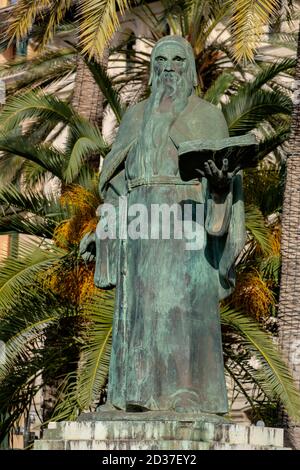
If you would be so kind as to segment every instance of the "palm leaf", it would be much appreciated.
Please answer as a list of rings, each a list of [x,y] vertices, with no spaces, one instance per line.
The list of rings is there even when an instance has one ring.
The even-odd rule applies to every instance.
[[[4,381],[10,374],[12,369],[18,365],[19,357],[30,358],[30,355],[34,353],[34,349],[37,348],[38,341],[42,340],[46,328],[55,322],[60,318],[60,314],[59,310],[49,312],[45,307],[37,316],[36,312],[28,318],[18,318],[14,316],[13,320],[5,318],[1,318],[1,327],[0,336],[3,341],[8,332],[10,334],[10,338],[5,341],[5,361],[0,366],[0,382]]]
[[[22,173],[23,185],[25,190],[32,188],[44,188],[46,184],[50,179],[54,175],[50,173],[46,169],[30,161],[26,161],[24,164]]]
[[[296,32],[289,32],[273,33],[269,33],[269,37],[268,41],[272,47],[277,48],[278,48],[282,47],[291,49],[296,55],[297,47],[297,43],[298,31],[294,31]]]
[[[282,60],[279,60],[271,64],[265,65],[263,66],[261,71],[257,74],[252,82],[246,84],[246,86],[249,91],[249,93],[253,93],[259,90],[261,87],[275,78],[277,78],[280,73],[290,71],[295,69],[296,65],[296,59],[292,58],[287,58]]]
[[[97,144],[86,137],[80,137],[75,143],[72,149],[71,154],[69,158],[68,165],[64,173],[64,176],[67,183],[73,182],[79,174],[82,167],[84,161],[86,161],[88,156],[100,150]],[[100,156],[99,158],[99,164],[100,162]]]
[[[78,311],[65,305],[46,290],[37,277],[37,285],[31,288],[30,293],[25,284],[23,294],[19,298],[14,307],[6,310],[6,316],[1,318],[0,327],[0,338],[5,342],[6,348],[5,360],[0,366],[0,415],[5,416],[1,423],[0,440],[18,422],[24,411],[29,409],[39,389],[45,385],[45,380],[60,374],[66,367],[69,371],[72,358],[72,352],[78,338],[74,338],[70,341],[64,341],[68,336],[67,330],[69,326],[74,335],[74,325],[77,319]],[[60,336],[55,343],[57,355],[46,341],[50,330],[54,333],[61,332]]]
[[[83,53],[88,55],[90,57],[100,57],[103,51],[105,46],[111,38],[119,25],[119,20],[117,10],[117,6],[121,16],[129,6],[128,0],[81,0],[79,7],[78,18],[79,16],[81,42]]]
[[[292,110],[292,102],[290,98],[278,91],[259,90],[253,94],[249,94],[246,86],[245,89],[240,89],[237,94],[232,97],[229,103],[227,103],[222,106],[223,112],[229,128],[230,135],[241,135],[250,131],[257,127],[261,123],[269,118],[273,115],[279,114],[290,115]]]
[[[31,89],[40,87],[43,88],[53,84],[56,81],[63,81],[64,85],[69,74],[75,71],[76,65],[76,55],[75,50],[65,49],[47,51],[30,60],[28,58],[10,62],[0,66],[0,75],[5,78],[7,97],[17,93],[23,93]]]
[[[300,396],[291,374],[274,344],[272,339],[267,333],[263,332],[255,322],[239,312],[224,307],[221,312],[221,319],[223,324],[231,327],[241,335],[241,342],[247,350],[259,360],[261,368],[257,374],[257,380],[268,395],[272,398],[276,398],[280,400],[287,411],[290,417],[298,421],[300,420]]]
[[[211,86],[206,92],[204,96],[205,100],[210,102],[213,104],[217,105],[220,101],[225,92],[226,92],[235,79],[234,75],[224,72],[215,80]]]
[[[45,46],[52,37],[56,27],[63,19],[66,13],[70,8],[73,2],[69,0],[19,0],[12,10],[8,28],[7,35],[11,42],[14,38],[18,41],[21,40],[29,34],[32,26],[40,14],[42,18],[46,11],[48,12],[48,21],[45,29],[43,33],[42,42],[41,46]]]
[[[15,129],[25,120],[29,120],[37,118],[59,122],[63,122],[69,124],[78,116],[67,103],[59,99],[55,95],[46,94],[41,92],[37,93],[35,89],[22,96],[19,96],[9,99],[0,116],[0,125],[2,129],[6,131]]]
[[[87,64],[92,73],[94,78],[100,89],[114,113],[119,123],[125,111],[125,107],[121,105],[119,93],[115,90],[112,83],[112,79],[108,76],[107,72],[101,64],[93,59],[91,59],[86,61]]]
[[[22,178],[24,167],[24,159],[21,157],[7,153],[2,150],[0,156],[0,184],[2,185],[19,182],[20,178]]]
[[[270,23],[270,18],[275,16],[280,10],[280,0],[235,0],[234,2],[230,2],[232,7],[231,25],[234,44],[234,50],[235,58],[239,61],[243,59],[249,60],[253,60],[255,50],[261,38],[263,31],[263,27]]]
[[[12,214],[14,215],[0,216],[0,234],[6,234],[14,232],[21,234],[34,236],[42,238],[46,238],[51,239],[54,231],[57,225],[53,220],[49,220],[36,217],[28,217],[28,215],[20,214]]]
[[[257,161],[261,161],[268,155],[275,150],[285,142],[286,142],[289,137],[290,133],[290,126],[280,126],[282,127],[277,126],[276,132],[271,133],[264,139],[259,143],[258,148]]]
[[[260,264],[260,271],[262,272],[264,279],[270,280],[274,282],[277,286],[279,282],[281,263],[280,255],[279,254],[275,254],[268,257],[262,260]]]
[[[65,253],[56,247],[44,245],[40,247],[36,242],[30,241],[32,242],[22,242],[19,248],[20,255],[17,259],[13,258],[8,258],[1,267],[0,278],[0,307],[4,312],[12,306],[18,301],[18,296],[21,295],[24,290],[24,286],[26,286],[29,293],[32,285],[34,285],[36,277],[39,273],[43,272],[64,255]]]
[[[25,136],[13,134],[7,134],[5,135],[0,133],[0,151],[8,153],[14,156],[18,156],[37,164],[54,176],[61,178],[62,176],[62,168],[65,163],[65,157],[63,153],[48,145],[49,144],[38,145],[30,143],[30,138],[26,138]]]
[[[0,204],[5,207],[7,207],[13,211],[16,209],[16,212],[25,212],[34,214],[41,217],[50,217],[60,220],[68,214],[63,210],[57,198],[57,197],[49,195],[46,197],[45,195],[29,189],[25,193],[12,184],[0,189]],[[4,210],[4,216],[5,214],[5,208]]]
[[[85,306],[83,313],[90,322],[88,336],[85,340],[85,344],[82,351],[81,363],[76,376],[67,377],[65,382],[66,386],[62,391],[62,396],[57,405],[53,419],[57,420],[66,419],[75,419],[78,415],[78,413],[93,406],[98,399],[102,388],[106,382],[108,371],[111,345],[112,323],[114,300],[114,294],[110,291],[103,291],[96,294],[92,300]]]
[[[252,206],[246,206],[245,212],[246,220],[246,228],[249,233],[251,237],[260,248],[264,255],[268,255],[272,253],[270,230],[267,227],[263,216],[261,212],[258,207]]]

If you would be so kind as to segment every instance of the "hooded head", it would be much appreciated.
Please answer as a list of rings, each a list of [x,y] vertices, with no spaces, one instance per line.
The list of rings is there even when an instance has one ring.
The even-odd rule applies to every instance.
[[[168,80],[168,77],[176,74],[184,78],[190,91],[191,95],[195,86],[197,86],[198,81],[193,50],[189,42],[185,39],[179,36],[171,35],[163,38],[158,41],[152,51],[150,66],[150,74],[149,85],[152,85],[158,78]]]

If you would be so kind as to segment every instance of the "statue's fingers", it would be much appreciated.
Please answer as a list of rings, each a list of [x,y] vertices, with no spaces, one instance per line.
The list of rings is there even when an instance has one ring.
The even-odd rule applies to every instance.
[[[213,160],[208,160],[208,163],[212,171],[215,171],[216,166]]]
[[[234,176],[241,170],[241,166],[239,164],[234,170],[232,173],[232,178]]]
[[[210,166],[211,171],[213,175],[219,175],[220,171],[216,165],[214,161],[210,160],[208,162]]]
[[[228,167],[229,165],[228,160],[229,159],[225,158],[223,160],[222,168],[222,172],[226,174],[228,173]]]
[[[211,168],[208,162],[205,162],[204,165],[206,173],[208,176],[212,176],[212,173]]]
[[[217,179],[220,179],[222,176],[222,172],[211,159],[209,162],[209,163],[212,175]]]
[[[198,173],[203,177],[205,177],[205,173],[201,170],[200,169],[196,169],[197,174]]]

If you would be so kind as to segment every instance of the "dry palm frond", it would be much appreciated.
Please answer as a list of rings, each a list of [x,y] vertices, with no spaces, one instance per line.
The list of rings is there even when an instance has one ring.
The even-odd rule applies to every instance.
[[[239,61],[244,59],[249,60],[253,60],[254,56],[254,52],[262,36],[264,26],[268,25],[270,21],[270,17],[275,15],[280,9],[280,0],[235,0],[232,4],[232,10],[231,24],[233,33],[234,47],[234,52],[235,58]]]
[[[129,5],[127,0],[81,0],[78,10],[79,10],[79,15],[81,38],[83,52],[88,54],[90,58],[93,56],[100,57],[106,44],[111,38],[119,25],[119,20],[117,12],[117,6],[122,16]]]
[[[44,32],[41,45],[45,46],[50,39],[51,41],[56,28],[61,22],[70,8],[74,0],[19,0],[10,13],[11,13],[7,34],[10,39],[21,40],[28,35],[33,24],[38,17],[43,17],[47,11],[48,17],[47,27]]]

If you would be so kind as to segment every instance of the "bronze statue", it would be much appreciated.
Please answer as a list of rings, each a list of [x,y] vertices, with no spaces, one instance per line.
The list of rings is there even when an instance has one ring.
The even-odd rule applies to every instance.
[[[129,108],[123,118],[111,151],[105,159],[100,178],[100,191],[105,203],[113,206],[117,211],[118,238],[102,236],[110,222],[103,209],[95,237],[96,249],[95,284],[102,288],[116,287],[116,296],[108,392],[108,403],[112,408],[130,411],[165,410],[225,414],[228,410],[224,370],[219,312],[219,301],[230,294],[234,286],[234,262],[244,245],[245,234],[240,165],[230,168],[227,158],[218,166],[210,159],[203,162],[191,179],[182,178],[179,167],[179,155],[181,146],[207,141],[226,142],[230,140],[224,116],[219,109],[194,94],[197,78],[192,48],[186,40],[177,36],[167,36],[157,42],[151,55],[151,94],[148,99]],[[169,208],[170,215],[167,236],[161,236],[165,227],[160,215],[152,218],[152,208]],[[81,250],[86,255],[92,238],[88,235],[82,242]],[[178,232],[177,222],[184,222],[182,233]],[[132,222],[134,228],[130,237],[126,231]],[[133,208],[137,207],[141,208],[138,218]],[[197,237],[193,246],[192,234]]]

